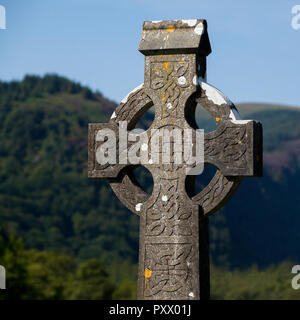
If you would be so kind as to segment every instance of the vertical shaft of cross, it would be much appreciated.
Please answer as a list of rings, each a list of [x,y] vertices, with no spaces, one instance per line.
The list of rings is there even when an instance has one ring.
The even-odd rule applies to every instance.
[[[208,238],[208,218],[200,217],[199,206],[194,204],[184,193],[184,174],[179,171],[177,177],[174,173],[173,178],[157,178],[153,192],[155,197],[143,204],[143,208],[140,214],[140,239],[139,262],[138,299],[157,300],[188,300],[209,299],[209,261]]]
[[[208,241],[208,220],[200,217],[199,206],[194,204],[187,195],[185,189],[186,165],[178,166],[172,162],[168,164],[160,164],[150,170],[154,178],[154,189],[151,198],[144,204],[140,214],[140,241],[139,260],[138,299],[169,300],[192,300],[202,298],[209,298],[209,264]],[[155,119],[151,128],[158,129],[173,130],[177,128],[183,130],[190,127],[186,120],[185,114],[188,107],[188,100],[197,91],[198,77],[204,78],[206,71],[206,57],[210,51],[205,21],[199,20],[181,21],[145,22],[143,33],[139,49],[145,56],[145,72],[144,91],[152,99],[155,109]],[[168,146],[162,145],[160,153],[164,153]]]
[[[197,253],[198,215],[197,208],[190,203],[181,192],[182,180],[179,175],[177,177],[169,178],[156,177],[155,186],[153,192],[156,196],[151,200],[143,204],[143,209],[140,215],[140,245],[139,268],[139,277],[138,298],[143,299],[166,300],[195,298],[199,296],[199,281],[197,273],[198,265]]]

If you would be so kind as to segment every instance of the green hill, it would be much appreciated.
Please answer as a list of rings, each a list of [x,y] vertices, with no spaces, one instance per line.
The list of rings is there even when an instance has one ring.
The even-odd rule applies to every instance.
[[[107,121],[107,114],[116,105],[97,94],[92,94],[88,89],[78,86],[72,90],[73,83],[65,79],[54,76],[48,76],[42,79],[35,77],[26,77],[22,83],[1,84],[0,91],[1,106],[0,115],[0,219],[6,230],[22,237],[27,247],[73,254],[78,260],[93,257],[102,257],[105,261],[119,256],[123,258],[136,259],[137,245],[136,238],[138,233],[137,218],[127,212],[118,201],[110,201],[114,196],[105,182],[87,179],[87,126],[90,121]]]

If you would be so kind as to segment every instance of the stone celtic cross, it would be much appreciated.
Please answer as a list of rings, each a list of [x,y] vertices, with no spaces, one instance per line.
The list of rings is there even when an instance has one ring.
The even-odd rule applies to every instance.
[[[209,261],[208,238],[208,217],[222,207],[229,199],[237,188],[243,177],[262,176],[262,131],[261,124],[250,120],[241,120],[235,106],[218,90],[206,83],[206,57],[211,51],[205,20],[180,20],[176,21],[159,21],[145,22],[139,49],[145,56],[145,79],[143,84],[135,89],[119,104],[108,123],[89,123],[88,168],[89,178],[107,178],[114,192],[124,205],[140,217],[138,288],[138,299],[180,300],[209,298]],[[97,154],[106,140],[99,138],[99,132],[104,128],[115,134],[117,146],[124,137],[119,135],[119,124],[126,120],[128,131],[134,129],[139,119],[150,107],[154,106],[155,117],[151,127],[146,131],[149,142],[151,138],[150,129],[197,129],[195,118],[195,110],[197,103],[204,107],[216,121],[217,130],[204,134],[204,163],[215,165],[218,169],[212,179],[199,194],[189,198],[187,189],[191,187],[186,174],[187,163],[183,162],[180,166],[171,160],[170,164],[154,163],[150,158],[148,163],[142,165],[152,173],[154,184],[152,195],[145,192],[134,178],[132,171],[133,166],[125,163],[107,164],[99,163]],[[166,151],[166,145],[160,145],[160,154]],[[123,149],[117,151],[118,157],[128,151]]]

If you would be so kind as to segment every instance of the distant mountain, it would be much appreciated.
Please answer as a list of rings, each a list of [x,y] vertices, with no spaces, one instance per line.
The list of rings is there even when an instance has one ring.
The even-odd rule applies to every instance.
[[[138,251],[138,217],[126,209],[115,196],[106,182],[87,179],[87,127],[90,122],[106,122],[117,104],[90,90],[65,78],[54,75],[48,75],[44,77],[28,76],[21,82],[0,82],[0,223],[7,231],[15,233],[23,238],[27,247],[72,254],[77,260],[85,260],[91,258],[100,258],[109,263],[121,259],[136,263]],[[234,267],[246,267],[254,263],[263,266],[289,259],[300,262],[300,251],[298,247],[300,236],[300,205],[297,201],[299,191],[300,171],[299,165],[300,153],[300,109],[280,106],[253,104],[243,104],[237,106],[243,117],[262,121],[264,130],[264,178],[245,179],[234,196],[224,208],[210,218],[211,224],[211,253],[216,264]],[[198,124],[207,130],[213,129],[215,125],[203,111],[197,113]],[[138,180],[147,187],[152,179],[141,170],[136,172]],[[198,188],[212,173],[208,167],[204,176],[199,178]],[[142,124],[152,120],[149,114],[142,120]]]

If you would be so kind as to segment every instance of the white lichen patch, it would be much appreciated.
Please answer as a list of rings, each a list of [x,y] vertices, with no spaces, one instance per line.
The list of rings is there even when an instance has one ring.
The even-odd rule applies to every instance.
[[[197,19],[191,19],[189,20],[181,20],[183,24],[184,23],[187,24],[191,27],[195,26],[197,22]]]
[[[116,113],[114,111],[110,119],[112,119],[116,118]]]
[[[194,32],[198,35],[202,35],[204,31],[204,26],[202,22],[201,22],[195,27]]]
[[[220,105],[225,104],[232,105],[232,103],[229,99],[228,97],[227,97],[220,91],[211,85],[205,82],[204,82],[202,78],[199,78],[198,80],[199,86],[200,84],[201,89],[205,91],[207,98],[215,104]]]
[[[193,84],[196,86],[198,83],[198,78],[196,74],[193,78]]]
[[[143,151],[147,151],[148,150],[148,146],[145,142],[143,145],[142,143],[141,150]]]
[[[251,121],[252,120],[242,120],[242,119],[236,108],[231,105],[231,109],[230,112],[229,117],[233,123],[238,124],[245,124]]]
[[[150,22],[157,24],[155,23],[159,23],[163,20],[154,20],[156,21],[152,21]]]
[[[192,292],[190,292],[189,295],[190,297],[194,297],[194,293]]]
[[[135,210],[139,212],[141,209],[142,203],[137,203],[135,207]]]
[[[238,112],[235,108],[231,108],[229,118],[232,120],[242,120]]]
[[[233,104],[227,96],[226,96],[220,91],[211,85],[205,82],[204,79],[200,78],[198,80],[199,86],[200,84],[201,89],[205,90],[205,93],[208,99],[217,105],[227,104],[230,108],[230,111],[229,118],[233,123],[238,124],[245,124],[251,121],[252,120],[242,120],[238,112],[235,108]]]
[[[151,158],[148,163],[151,164],[153,164],[153,160]]]
[[[120,102],[124,104],[128,101],[129,96],[142,88],[144,84],[143,83],[141,84],[129,93],[128,92],[127,96]]]
[[[172,107],[173,107],[171,103],[168,103],[167,106],[168,109],[172,109]]]
[[[178,84],[181,85],[185,85],[186,83],[186,78],[183,76],[182,76],[178,78]]]
[[[162,196],[162,201],[166,202],[168,199],[169,198],[165,195]]]

